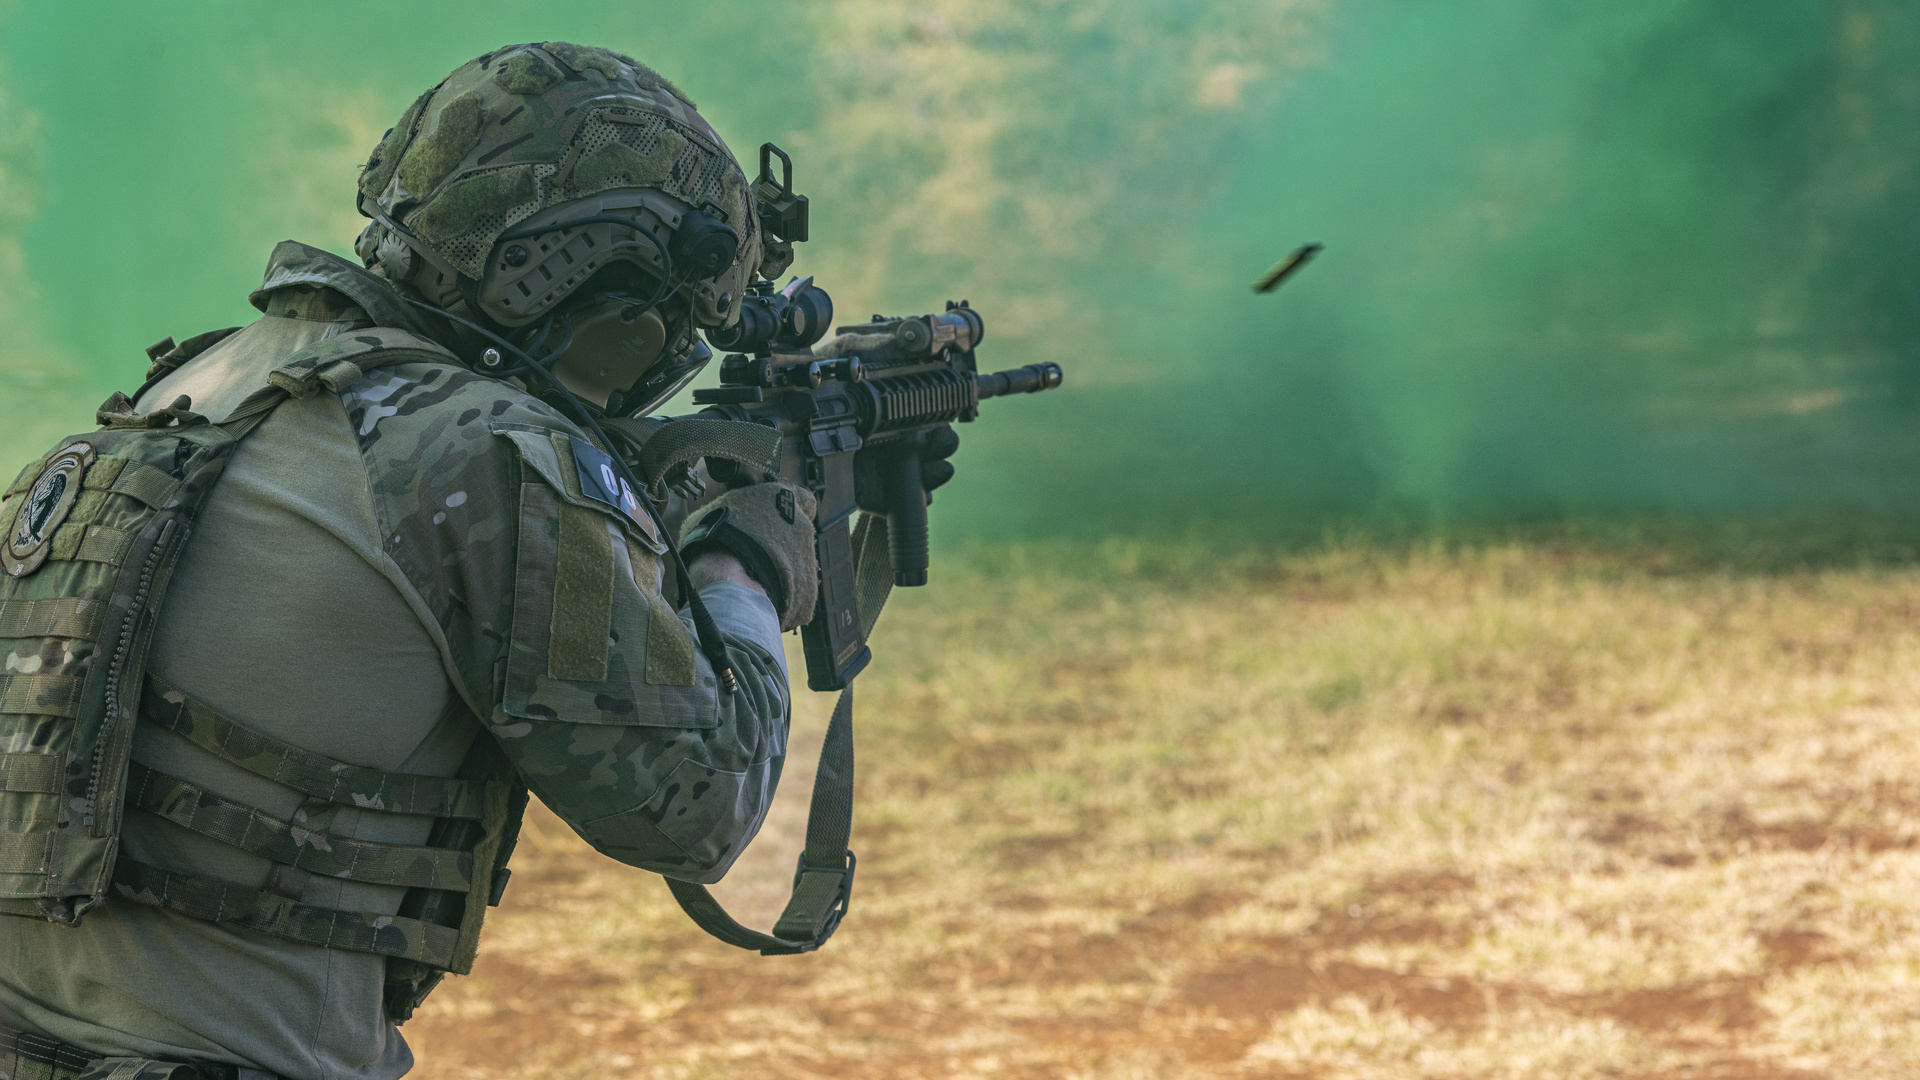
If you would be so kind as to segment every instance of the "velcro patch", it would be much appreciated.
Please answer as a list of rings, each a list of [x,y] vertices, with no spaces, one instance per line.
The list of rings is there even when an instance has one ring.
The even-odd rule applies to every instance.
[[[15,579],[29,574],[44,562],[53,551],[56,535],[72,510],[80,494],[86,470],[96,460],[96,451],[91,443],[76,440],[61,449],[49,462],[18,504],[0,550],[0,569]]]
[[[580,491],[583,496],[611,507],[628,517],[654,542],[658,543],[660,538],[650,514],[640,503],[638,494],[614,470],[612,458],[584,440],[573,438],[571,442]]]

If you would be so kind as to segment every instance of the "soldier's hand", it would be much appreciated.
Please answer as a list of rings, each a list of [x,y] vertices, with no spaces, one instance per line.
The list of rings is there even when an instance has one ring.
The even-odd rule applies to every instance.
[[[710,553],[723,553],[762,587],[774,604],[783,632],[811,621],[816,598],[817,567],[813,522],[817,502],[807,489],[775,481],[728,490],[692,516],[680,539],[682,553],[692,565]],[[709,568],[720,579],[731,578],[729,559]]]
[[[959,438],[951,425],[939,425],[917,439],[885,443],[861,450],[855,456],[855,496],[860,509],[875,513],[886,513],[890,510],[884,480],[887,460],[902,453],[916,453],[921,459],[922,488],[930,497],[932,491],[952,479],[955,469],[948,459],[958,450]]]

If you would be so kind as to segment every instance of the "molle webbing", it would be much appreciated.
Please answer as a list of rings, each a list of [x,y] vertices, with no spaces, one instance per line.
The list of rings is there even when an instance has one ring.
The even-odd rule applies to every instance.
[[[0,675],[0,713],[31,714],[64,717],[76,716],[81,699],[83,680],[80,676],[51,675]]]
[[[113,871],[114,890],[118,897],[208,921],[232,925],[312,945],[373,953],[414,960],[439,968],[453,968],[460,930],[393,915],[344,911],[301,904],[272,893],[169,871],[121,855]]]
[[[13,753],[0,753],[0,791],[27,792],[45,794],[58,794],[62,789],[61,781],[65,771],[65,761],[62,755],[44,753],[17,752]]]
[[[261,810],[217,796],[198,786],[134,762],[130,764],[127,785],[127,804],[164,818],[187,829],[279,863],[324,876],[386,886],[421,887],[467,892],[472,890],[472,856],[468,852],[413,845],[389,844],[335,835],[276,818]]]
[[[161,508],[180,486],[180,480],[165,470],[152,465],[123,458],[103,458],[87,469],[83,484],[85,490],[101,490],[130,496],[156,509]]]
[[[0,652],[10,661],[0,679],[0,799],[7,827],[0,831],[0,914],[37,916],[72,924],[110,895],[110,866],[117,849],[124,773],[134,722],[133,707],[151,632],[179,547],[244,428],[147,423],[68,437],[8,486],[11,496],[0,514],[16,530],[40,481],[65,477],[39,504],[44,515],[32,528],[40,544],[29,556],[16,556],[0,583]]]
[[[76,1077],[87,1069],[96,1057],[78,1048],[26,1032],[0,1026],[0,1077],[8,1077],[12,1080],[33,1080],[38,1077],[59,1080]]]
[[[404,814],[479,820],[483,817],[483,787],[470,781],[413,774],[393,773],[351,765],[254,732],[217,713],[150,674],[142,705],[144,717],[235,765],[300,792],[344,806]]]
[[[16,599],[0,601],[0,638],[52,637],[96,640],[108,610],[106,601],[69,597],[31,600]]]
[[[30,832],[0,832],[0,873],[15,874],[31,874],[43,872],[52,852],[52,838],[42,833]]]
[[[485,901],[497,900],[496,890],[478,887],[504,880],[498,856],[512,797],[507,783],[392,773],[350,764],[273,739],[221,715],[149,673],[142,701],[142,719],[174,732],[236,766],[332,805],[310,803],[289,821],[135,762],[127,767],[126,804],[278,864],[266,889],[255,889],[151,866],[120,856],[113,872],[114,891],[122,898],[313,945],[384,954],[445,970],[470,971]],[[306,874],[469,897],[457,927],[409,916],[339,910],[301,903]],[[332,834],[321,827],[340,807],[433,817],[471,829],[465,848],[381,843]]]
[[[132,548],[134,535],[126,531],[75,521],[64,525],[55,533],[51,558],[58,560],[86,561],[118,565]]]

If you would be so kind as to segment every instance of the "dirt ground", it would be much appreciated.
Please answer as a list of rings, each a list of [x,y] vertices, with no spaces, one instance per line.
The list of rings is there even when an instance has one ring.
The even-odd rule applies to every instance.
[[[1920,1076],[1920,571],[1872,569],[1746,575],[1665,570],[1660,559],[1513,547],[1394,554],[1362,548],[1184,566],[1135,547],[1012,553],[1010,570],[943,566],[934,586],[894,598],[859,690],[858,879],[848,922],[822,953],[766,959],[708,940],[681,915],[658,880],[598,856],[538,807],[474,975],[450,981],[406,1029],[425,1077],[1586,1077],[1767,1079]],[[800,692],[788,777],[765,833],[717,892],[770,926],[800,844],[811,760],[832,699]]]

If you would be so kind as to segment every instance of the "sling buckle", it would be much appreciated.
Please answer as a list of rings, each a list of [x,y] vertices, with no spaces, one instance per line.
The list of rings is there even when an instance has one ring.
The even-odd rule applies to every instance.
[[[808,865],[804,850],[798,859],[794,879],[796,898],[803,893],[803,881],[810,875],[832,875],[838,879],[833,889],[832,898],[819,918],[818,927],[811,940],[788,947],[771,947],[761,949],[762,955],[790,955],[814,951],[824,945],[837,929],[849,908],[851,888],[857,864],[856,856],[849,848],[844,867],[823,867]]]

